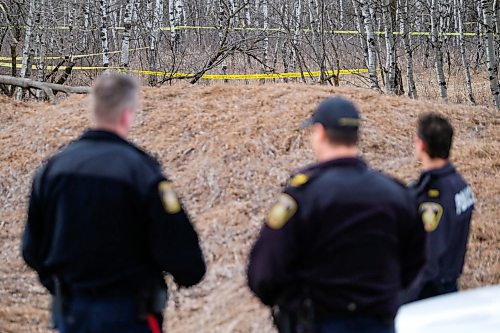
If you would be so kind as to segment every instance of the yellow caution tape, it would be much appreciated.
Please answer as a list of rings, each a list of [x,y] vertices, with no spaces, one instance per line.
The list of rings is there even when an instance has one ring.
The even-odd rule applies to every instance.
[[[176,26],[172,27],[168,27],[160,27],[159,29],[163,31],[182,30],[216,30],[220,29],[222,30],[226,29],[214,26]],[[263,31],[272,32],[288,32],[288,30],[280,28],[266,28],[268,29],[249,27],[233,27],[228,30],[237,31],[256,31],[265,32]],[[48,26],[50,27],[43,27],[48,30],[72,30],[85,31],[100,30],[100,28],[92,28],[84,29],[83,27],[75,26]],[[324,30],[324,33],[331,34],[349,34],[354,35],[361,34],[363,33],[356,30]],[[410,32],[410,35],[415,36],[429,36],[431,32]],[[459,36],[460,32],[442,32],[440,36]],[[463,36],[483,36],[483,33],[464,32]],[[125,30],[125,28],[120,26],[108,27],[108,29],[121,30]],[[385,35],[384,31],[378,31],[373,34],[380,35]],[[312,29],[301,29],[300,32],[312,32]],[[404,34],[401,32],[393,32],[393,34],[398,36]],[[5,29],[10,28],[7,26],[0,26],[0,29]],[[291,30],[289,31],[293,32],[296,30]]]
[[[255,79],[280,79],[289,78],[314,77],[321,77],[321,71],[315,71],[311,72],[271,73],[249,74],[205,74],[200,78],[211,80],[237,80],[246,79],[250,80]],[[166,77],[181,78],[191,78],[195,77],[195,74],[189,73],[172,73],[157,71],[137,70],[120,67],[99,67],[75,66],[71,70],[109,70],[109,69],[129,72],[144,75],[150,75]],[[324,75],[328,76],[335,75],[348,75],[368,73],[368,69],[343,69],[345,70],[333,71],[325,71]],[[0,62],[0,67],[7,67],[11,68],[13,64]],[[54,69],[58,66],[46,66],[47,71]],[[64,70],[67,68],[66,66],[61,66],[57,69]],[[16,64],[16,68],[21,68],[22,64]],[[32,64],[32,69],[36,70],[37,66]]]

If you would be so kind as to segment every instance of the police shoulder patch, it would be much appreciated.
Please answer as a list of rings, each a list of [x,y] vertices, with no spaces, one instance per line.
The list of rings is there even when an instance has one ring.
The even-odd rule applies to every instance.
[[[309,176],[303,173],[298,173],[290,179],[289,184],[290,186],[295,187],[299,187],[305,184],[309,181]]]
[[[443,214],[443,208],[440,204],[433,202],[425,202],[420,205],[419,209],[424,225],[425,230],[428,232],[432,232],[437,229],[438,226]]]
[[[178,214],[181,210],[181,205],[175,192],[173,188],[173,184],[168,181],[163,181],[159,183],[158,188],[160,197],[162,201],[164,208],[168,214]]]
[[[281,194],[276,203],[272,208],[269,214],[266,222],[269,227],[276,230],[282,228],[296,213],[298,208],[297,203],[294,198],[284,192],[283,194]]]

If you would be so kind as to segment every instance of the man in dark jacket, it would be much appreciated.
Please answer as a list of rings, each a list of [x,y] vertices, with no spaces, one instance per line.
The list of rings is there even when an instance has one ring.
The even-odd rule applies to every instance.
[[[22,254],[27,264],[37,272],[42,283],[53,296],[54,325],[63,333],[112,333],[161,332],[162,314],[166,300],[165,273],[170,273],[179,285],[188,287],[198,283],[205,274],[205,265],[197,234],[175,193],[172,184],[163,174],[157,161],[126,139],[137,108],[138,84],[126,75],[109,75],[99,79],[93,90],[93,117],[96,125],[52,158],[38,171],[33,182],[28,215],[22,246]]]
[[[358,139],[359,113],[350,101],[340,98],[332,98],[322,102],[306,125],[312,125],[312,146],[318,163],[293,175],[289,183],[270,212],[251,253],[248,271],[248,282],[251,289],[266,305],[273,307],[275,322],[280,332],[354,332],[394,332],[394,318],[399,306],[398,292],[410,284],[424,263],[424,231],[417,217],[417,209],[411,191],[392,179],[370,169],[360,157],[357,145]]]
[[[419,208],[419,215],[427,233],[426,242],[426,253],[427,261],[424,268],[407,292],[403,301],[407,302],[426,298],[457,291],[457,281],[462,272],[467,246],[471,219],[474,206],[474,196],[471,188],[457,171],[449,159],[453,136],[453,128],[447,119],[437,114],[429,113],[420,117],[418,124],[416,147],[416,157],[422,164],[422,172],[419,180],[413,187],[417,193]]]

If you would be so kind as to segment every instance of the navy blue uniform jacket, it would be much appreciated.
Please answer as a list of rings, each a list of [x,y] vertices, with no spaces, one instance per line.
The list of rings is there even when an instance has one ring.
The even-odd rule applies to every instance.
[[[205,264],[196,233],[156,161],[134,145],[114,134],[104,131],[91,130],[49,160],[36,174],[33,184],[27,221],[22,244],[22,254],[27,264],[38,272],[41,282],[49,291],[54,292],[52,275],[56,275],[74,293],[89,291],[116,294],[131,294],[159,283],[164,287],[163,272],[171,273],[179,285],[188,286],[198,283],[205,274]]]
[[[253,292],[267,305],[293,309],[303,296],[312,299],[318,315],[323,317],[357,314],[392,319],[395,315],[399,306],[398,291],[409,285],[424,264],[424,230],[417,216],[416,200],[408,189],[390,178],[369,169],[362,160],[355,158],[334,160],[313,166],[292,179],[291,185],[287,186],[279,201],[288,203],[293,215],[283,227],[267,222],[263,227],[251,253],[248,271],[248,283]],[[279,217],[279,206],[275,213]]]
[[[474,196],[471,188],[450,162],[441,168],[428,171],[422,173],[419,180],[413,187],[417,193],[419,206],[419,215],[427,233],[426,242],[426,252],[427,260],[424,268],[408,292],[408,300],[419,299],[418,294],[429,284],[436,286],[448,283],[455,283],[462,273],[466,252],[472,214],[474,207]]]

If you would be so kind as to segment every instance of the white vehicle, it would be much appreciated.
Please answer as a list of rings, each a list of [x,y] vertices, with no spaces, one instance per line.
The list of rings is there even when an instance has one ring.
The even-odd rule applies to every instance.
[[[500,285],[476,289],[468,290],[436,297],[408,304],[401,308],[396,318],[397,333],[500,333]]]

